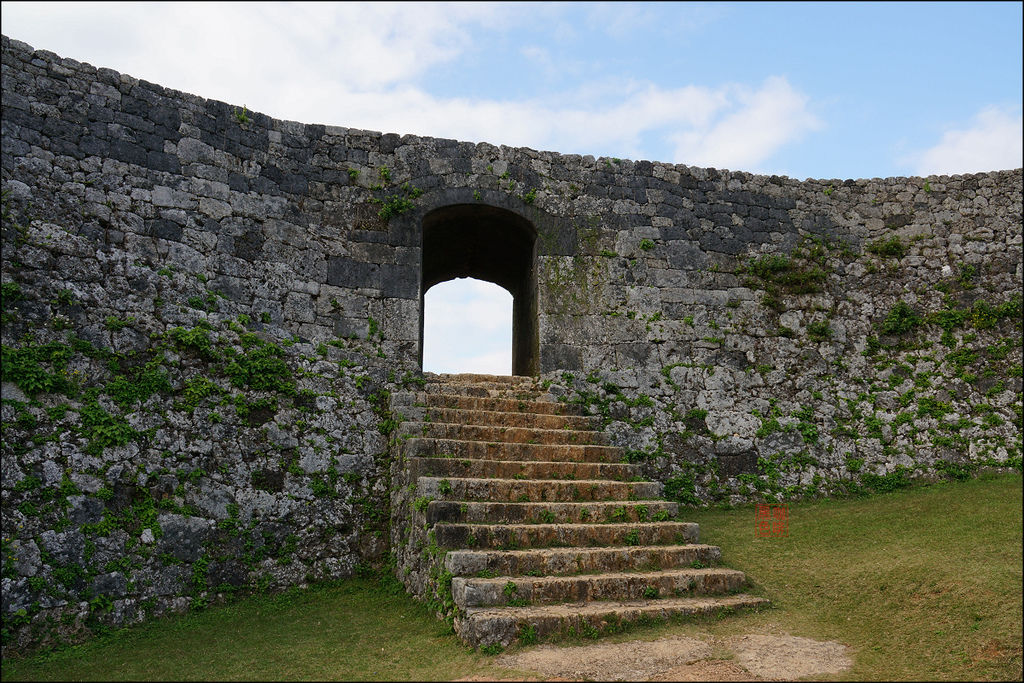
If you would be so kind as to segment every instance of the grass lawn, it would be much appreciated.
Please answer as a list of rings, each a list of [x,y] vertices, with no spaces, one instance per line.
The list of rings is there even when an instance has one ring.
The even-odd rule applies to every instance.
[[[277,595],[255,597],[185,615],[125,629],[82,645],[26,659],[4,659],[2,669],[3,680],[446,680],[473,672],[497,672],[489,657],[471,652],[444,625],[394,585],[385,587],[373,580],[352,579],[303,591],[295,589]]]
[[[832,499],[789,505],[788,538],[755,538],[754,508],[695,511],[689,518],[701,524],[701,541],[723,547],[723,564],[745,571],[756,593],[772,600],[772,609],[707,624],[660,627],[644,638],[668,635],[735,635],[749,632],[778,633],[842,642],[853,649],[854,667],[835,678],[839,680],[1022,680],[1022,477],[1018,474],[981,477],[967,482],[946,482],[857,499]]]
[[[701,523],[702,541],[722,546],[724,564],[745,571],[754,584],[753,592],[771,599],[773,607],[760,613],[731,616],[718,621],[662,625],[612,637],[608,641],[681,635],[780,633],[841,642],[853,648],[854,666],[838,678],[856,680],[1021,680],[1022,600],[1022,478],[1015,474],[985,477],[962,483],[943,483],[859,499],[825,500],[790,505],[788,538],[755,538],[753,508],[693,511],[687,519]],[[472,675],[510,677],[514,673],[494,667],[491,658],[470,651],[412,599],[367,580],[349,580],[337,585],[254,598],[117,632],[86,644],[30,658],[6,658],[2,664],[3,680],[283,680],[306,679],[381,680],[443,680]]]

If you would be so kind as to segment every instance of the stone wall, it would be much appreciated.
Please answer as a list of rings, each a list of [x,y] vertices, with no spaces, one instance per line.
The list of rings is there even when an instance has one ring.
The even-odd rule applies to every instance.
[[[193,98],[10,43],[3,39],[3,605],[5,642],[24,645],[100,624],[120,624],[207,603],[239,591],[260,590],[346,576],[388,556],[389,392],[416,378],[417,312],[393,296],[396,266],[363,273],[359,287],[339,286],[339,262],[387,231],[374,210],[361,247],[344,238],[322,206],[310,213],[304,168],[280,155],[277,165],[257,162],[255,147],[308,146],[299,124],[281,124],[275,137],[265,116],[243,127],[228,108]]]
[[[606,429],[682,502],[734,501],[899,486],[918,475],[966,476],[980,466],[1021,466],[1021,170],[951,177],[805,181],[650,162],[588,157],[282,121],[42,52],[4,37],[3,42],[3,606],[5,628],[27,642],[86,623],[123,623],[232,593],[350,575],[360,564],[380,563],[388,551],[389,438],[397,421],[388,396],[420,381],[422,229],[428,213],[456,205],[482,205],[517,215],[537,231],[532,270],[540,374],[551,392],[606,416]]]
[[[613,216],[629,210],[636,227],[596,234],[591,257],[545,260],[551,290],[542,324],[546,341],[558,347],[564,370],[545,373],[553,391],[605,417],[606,428],[650,476],[667,482],[671,498],[694,504],[896,488],[921,475],[968,476],[980,467],[1021,467],[1021,171],[968,176],[803,182],[694,168],[672,174],[655,167],[646,202],[622,200],[605,204]]]

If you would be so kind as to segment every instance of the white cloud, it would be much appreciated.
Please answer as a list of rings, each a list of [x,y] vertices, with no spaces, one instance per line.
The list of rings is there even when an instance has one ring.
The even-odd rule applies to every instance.
[[[430,372],[473,373],[500,375],[511,375],[511,349],[507,351],[499,351],[474,355],[459,359],[457,363],[453,364],[450,370],[441,370],[435,371],[425,367],[425,371]]]
[[[721,89],[717,95],[726,102],[717,113],[721,114],[712,121],[693,126],[690,130],[671,136],[675,146],[675,160],[689,165],[748,170],[752,170],[785,144],[798,139],[806,132],[819,129],[822,124],[808,109],[809,98],[792,87],[783,77],[770,77],[756,90],[743,86],[735,86]]]
[[[358,90],[373,90],[415,79],[435,65],[456,58],[472,40],[470,30],[473,25],[498,21],[507,8],[485,3],[457,3],[449,5],[421,3],[7,3],[3,4],[5,34],[41,48],[214,99],[252,99],[256,91],[266,92],[268,101],[292,84]]]
[[[178,89],[288,120],[537,148],[562,152],[661,160],[749,169],[817,123],[807,109],[808,99],[782,79],[769,79],[758,89],[738,86],[665,88],[649,82],[610,78],[586,81],[546,97],[521,100],[434,96],[425,87],[428,70],[487,47],[473,44],[474,28],[523,23],[522,6],[484,3],[303,3],[289,4],[265,3],[4,3],[4,30],[11,36],[59,53]],[[649,12],[635,8],[597,5],[592,14],[602,26],[617,22],[632,26],[650,21]],[[549,51],[531,42],[521,52],[534,62],[555,64]],[[542,5],[530,11],[556,20],[561,11],[557,5]],[[673,159],[656,150],[675,147]]]
[[[638,3],[598,3],[590,7],[584,20],[588,28],[592,30],[601,30],[611,37],[616,38],[621,38],[638,31],[649,32],[658,28],[659,15],[648,6]]]
[[[923,176],[934,174],[960,174],[1019,168],[1022,166],[1022,150],[1024,146],[1024,117],[1017,111],[991,106],[980,111],[967,128],[947,130],[938,144],[918,154],[903,159],[913,165],[917,174]]]
[[[545,82],[563,82],[567,79],[579,78],[586,70],[587,62],[576,59],[569,59],[562,55],[556,58],[547,47],[536,44],[530,44],[519,49],[519,53],[528,63],[532,64],[539,77],[543,78]]]
[[[698,31],[712,22],[729,14],[732,9],[719,3],[701,4],[687,3],[669,15],[671,19],[666,22],[666,13],[659,11],[649,3],[601,3],[589,5],[583,21],[590,31],[600,30],[613,39],[620,39],[639,32],[663,41],[669,35],[676,45],[681,40],[687,40]]]
[[[797,91],[782,78],[770,78],[758,89],[740,86],[663,88],[651,83],[611,81],[586,83],[573,91],[550,98],[519,101],[459,98],[438,98],[410,85],[369,92],[341,91],[328,87],[308,92],[302,101],[290,100],[303,111],[287,118],[361,128],[485,142],[572,153],[652,159],[682,163],[750,170],[786,144],[821,125],[808,108],[808,97]],[[647,135],[660,147],[674,147],[673,159],[660,158],[639,141]]]
[[[510,374],[512,365],[511,352],[512,327],[512,296],[499,286],[473,279],[462,278],[437,284],[425,294],[423,367],[424,371],[442,373],[471,372],[491,374]]]

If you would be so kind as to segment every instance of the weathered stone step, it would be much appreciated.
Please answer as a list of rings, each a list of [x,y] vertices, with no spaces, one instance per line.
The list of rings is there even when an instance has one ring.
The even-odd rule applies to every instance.
[[[428,408],[445,408],[502,412],[556,415],[580,415],[578,407],[555,401],[540,401],[511,398],[502,398],[486,396],[473,396],[450,394],[429,393],[417,395],[414,400]]]
[[[522,384],[516,385],[497,382],[477,382],[454,384],[435,383],[427,381],[420,390],[427,394],[436,394],[469,396],[512,399],[533,401],[553,399],[546,390],[535,384]]]
[[[401,424],[399,434],[412,436],[441,439],[454,439],[485,442],[555,445],[577,444],[586,445],[608,445],[608,436],[601,432],[588,431],[540,429],[515,427],[480,425],[466,425],[447,423],[425,422],[405,422]]]
[[[640,466],[624,463],[550,462],[482,460],[460,458],[422,457],[408,458],[409,471],[414,479],[421,476],[446,477],[541,479],[563,479],[567,480],[600,479],[623,481],[630,479],[639,474]]]
[[[465,643],[481,646],[494,645],[508,646],[529,629],[531,640],[555,640],[576,635],[588,636],[618,631],[620,624],[637,622],[646,623],[693,616],[726,613],[741,609],[754,608],[767,604],[766,599],[743,594],[738,595],[691,598],[673,598],[643,601],[574,603],[546,606],[469,608],[455,623],[456,632]]]
[[[689,567],[695,565],[712,566],[721,560],[721,549],[716,546],[693,543],[687,545],[556,548],[521,550],[452,550],[445,556],[445,568],[455,576],[474,576],[482,574],[507,576],[530,575],[569,575],[602,572],[619,572],[644,569],[652,570]]]
[[[746,582],[745,575],[739,571],[721,568],[677,569],[647,572],[625,572],[578,576],[516,577],[479,578],[457,577],[452,580],[452,591],[455,602],[462,609],[473,607],[518,605],[516,606],[615,600],[624,601],[732,593],[742,589]]]
[[[446,500],[508,502],[572,502],[614,500],[620,501],[657,499],[661,497],[663,486],[660,482],[625,482],[601,480],[529,480],[482,478],[452,478],[420,477],[417,481],[417,495]]]
[[[698,534],[698,525],[684,522],[653,522],[640,524],[462,524],[437,523],[433,528],[437,546],[448,549],[474,548],[487,549],[513,549],[522,548],[650,545],[676,545],[696,542]]]
[[[424,379],[428,385],[437,384],[443,386],[486,384],[493,384],[501,386],[537,386],[537,378],[531,376],[499,375],[476,373],[438,373],[424,372]]]
[[[613,446],[570,444],[559,445],[529,444],[510,444],[472,441],[453,439],[436,439],[425,437],[414,437],[405,441],[404,450],[407,457],[437,456],[459,458],[512,461],[590,462],[616,463],[622,460],[622,450]]]
[[[538,429],[566,429],[584,431],[592,431],[600,429],[600,418],[591,416],[573,415],[561,415],[485,410],[473,410],[454,408],[435,408],[426,408],[423,420],[427,422],[533,428]]]
[[[427,505],[426,520],[430,525],[440,522],[477,524],[486,523],[498,524],[591,523],[666,521],[678,514],[678,503],[664,501],[600,502],[580,503],[547,503],[467,502],[434,500]]]
[[[699,526],[677,521],[678,504],[660,499],[663,487],[659,482],[636,481],[640,467],[624,462],[622,449],[611,446],[600,418],[584,415],[581,406],[562,403],[532,378],[427,375],[421,391],[395,394],[391,409],[403,417],[398,436],[411,480],[416,481],[413,520],[444,553],[437,557],[451,573],[457,632],[468,645],[510,644],[517,636],[529,641],[618,631],[621,623],[650,621],[762,605],[766,600],[743,595],[724,595],[741,590],[747,580],[741,572],[715,567],[722,554],[718,547],[697,544]]]

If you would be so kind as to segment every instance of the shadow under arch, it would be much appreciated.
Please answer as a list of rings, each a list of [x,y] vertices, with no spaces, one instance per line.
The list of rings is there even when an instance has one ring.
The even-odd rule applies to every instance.
[[[427,213],[422,220],[422,259],[420,301],[420,365],[422,369],[424,295],[435,284],[460,277],[469,277],[494,283],[506,289],[513,296],[512,335],[512,374],[534,376],[539,372],[539,339],[536,268],[536,230],[530,221],[510,210],[483,204],[454,204],[435,209]]]

